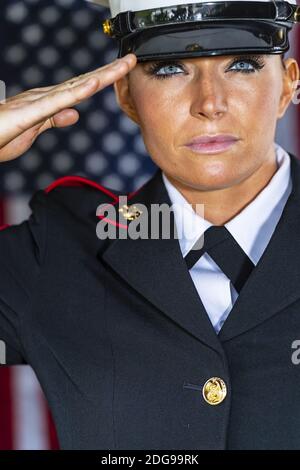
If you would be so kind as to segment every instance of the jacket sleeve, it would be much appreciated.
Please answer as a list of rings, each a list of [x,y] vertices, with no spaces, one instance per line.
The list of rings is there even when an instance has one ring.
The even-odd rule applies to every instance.
[[[22,345],[21,325],[26,311],[30,307],[30,303],[43,260],[46,246],[47,220],[46,208],[48,195],[41,190],[35,193],[30,201],[31,215],[28,220],[18,225],[13,225],[0,230],[0,365],[10,365],[23,364],[27,362]]]

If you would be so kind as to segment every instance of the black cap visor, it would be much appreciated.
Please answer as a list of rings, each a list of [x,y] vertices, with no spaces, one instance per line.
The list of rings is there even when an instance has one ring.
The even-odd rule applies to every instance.
[[[227,55],[243,53],[279,54],[287,51],[289,47],[288,31],[292,29],[285,24],[276,23],[267,21],[236,21],[201,22],[190,24],[159,26],[151,28],[128,35],[119,40],[120,44],[119,57],[123,57],[130,52],[135,54],[140,62],[151,60],[188,58],[193,57]]]

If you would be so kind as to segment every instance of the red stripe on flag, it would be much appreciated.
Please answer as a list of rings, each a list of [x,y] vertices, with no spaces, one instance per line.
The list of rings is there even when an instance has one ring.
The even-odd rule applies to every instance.
[[[293,35],[294,45],[294,52],[293,56],[297,61],[300,66],[300,25],[296,24],[294,31],[294,37]],[[299,137],[300,123],[300,105],[296,103],[297,108],[295,114],[296,124],[297,125],[293,128],[296,129],[296,136],[290,136],[296,140],[297,153],[298,152],[296,156],[297,156],[298,159],[300,156],[300,141]],[[297,84],[296,90],[297,90],[295,95],[296,99],[299,99],[300,94],[298,90],[299,90],[299,85]]]
[[[0,431],[0,450],[9,450],[13,449],[13,413],[11,397],[11,389],[10,372],[9,368],[5,367],[1,367],[0,372],[0,424],[1,422]]]
[[[0,199],[0,225],[3,225],[5,223],[4,220],[4,206],[3,201],[4,200]]]
[[[10,372],[9,368],[5,367],[1,367],[0,370],[0,424],[1,422],[0,431],[0,450],[9,450],[13,448],[13,414],[11,396],[11,389]],[[4,205],[3,200],[0,199],[0,225],[4,225]]]
[[[54,450],[59,450],[59,444],[55,426],[53,421],[51,413],[48,407],[48,423],[49,443],[49,449]]]

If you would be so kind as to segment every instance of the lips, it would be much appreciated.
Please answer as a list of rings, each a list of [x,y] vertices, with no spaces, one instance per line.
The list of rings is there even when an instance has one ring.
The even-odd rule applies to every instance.
[[[202,144],[216,143],[231,142],[239,140],[236,136],[227,134],[219,134],[217,135],[211,135],[213,136],[208,135],[197,137],[187,144],[189,146],[197,145]]]
[[[210,135],[200,136],[195,138],[185,146],[190,150],[195,153],[200,154],[215,154],[225,152],[235,145],[240,139],[233,135],[225,134],[220,134],[216,135]]]

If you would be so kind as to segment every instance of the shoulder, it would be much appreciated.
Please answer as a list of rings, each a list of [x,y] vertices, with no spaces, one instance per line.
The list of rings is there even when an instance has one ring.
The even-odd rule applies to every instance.
[[[61,228],[62,226],[69,227],[81,221],[85,226],[86,222],[94,223],[96,219],[96,214],[98,206],[104,204],[117,204],[119,199],[120,194],[112,189],[103,186],[97,182],[87,178],[79,176],[70,175],[58,179],[54,181],[48,186],[35,192],[29,201],[29,205],[31,213],[28,219],[21,224],[17,225],[4,225],[0,226],[1,238],[8,236],[12,239],[14,232],[19,236],[20,232],[29,228],[30,232],[39,232],[40,236],[46,231],[46,227],[57,227]]]
[[[64,192],[67,194],[70,192],[70,188],[75,188],[87,191],[88,190],[92,190],[96,191],[98,195],[102,194],[108,197],[112,200],[118,200],[118,195],[112,190],[103,186],[96,182],[90,179],[80,176],[74,176],[70,175],[72,176],[67,176],[60,178],[56,180],[43,190],[45,194],[51,193],[59,188],[60,190],[68,188],[68,190]]]
[[[70,175],[57,179],[47,187],[34,193],[29,203],[32,212],[41,210],[43,208],[48,208],[50,214],[57,216],[62,212],[72,213],[78,217],[86,215],[96,211],[97,207],[101,204],[108,203],[112,204],[117,203],[120,195],[118,192],[103,186],[97,182],[81,176]]]
[[[82,198],[83,196],[92,198],[94,196],[103,200],[113,202],[118,200],[119,196],[118,192],[104,186],[93,180],[80,176],[69,175],[58,179],[42,190],[47,197],[51,197],[59,199],[63,197],[65,203],[70,197],[73,202],[73,197]],[[87,198],[86,202],[88,202]]]

